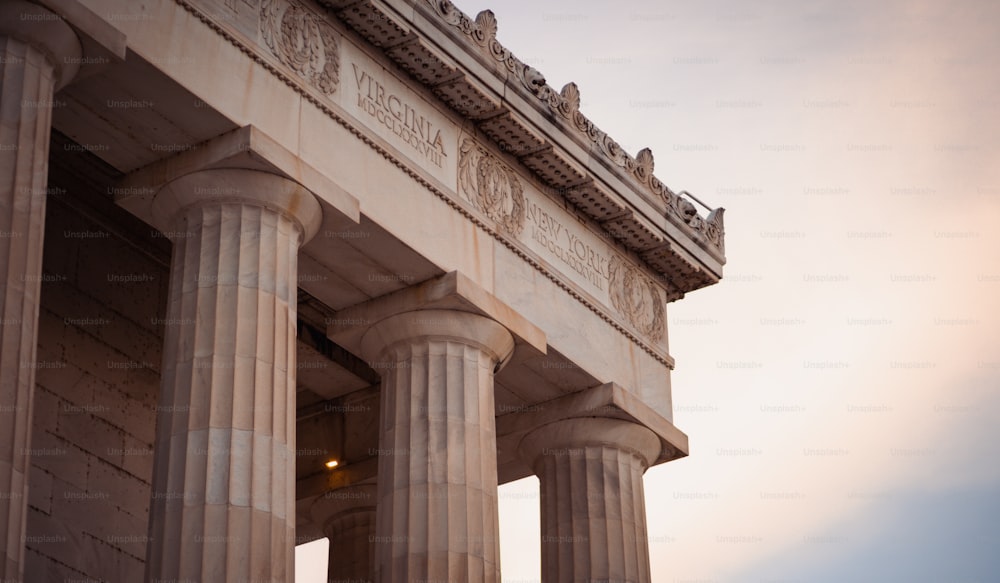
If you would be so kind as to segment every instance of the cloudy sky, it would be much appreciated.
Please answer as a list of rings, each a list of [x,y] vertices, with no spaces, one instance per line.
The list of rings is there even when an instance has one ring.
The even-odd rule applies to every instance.
[[[583,112],[633,154],[645,146],[654,151],[657,176],[675,190],[688,190],[711,205],[726,207],[727,270],[723,282],[669,306],[675,424],[691,437],[691,457],[650,469],[645,477],[652,569],[655,582],[1000,582],[1000,3],[989,1],[734,1],[458,0],[456,4],[469,15],[490,7],[499,19],[499,39],[557,88],[572,80],[581,88]],[[538,519],[537,481],[532,478],[501,487],[503,580],[526,582],[539,580]],[[325,541],[299,548],[298,583],[321,582]]]

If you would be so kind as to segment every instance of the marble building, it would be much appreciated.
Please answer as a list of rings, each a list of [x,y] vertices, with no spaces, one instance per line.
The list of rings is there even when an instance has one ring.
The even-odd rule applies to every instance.
[[[647,468],[687,455],[687,436],[673,425],[666,305],[722,278],[724,213],[657,180],[649,149],[630,155],[579,110],[580,90],[572,83],[558,90],[496,40],[498,22],[489,10],[470,18],[445,0],[4,0],[0,2],[0,534],[1,582],[293,582],[295,544],[330,538],[330,581],[500,581],[497,485],[535,474],[540,480],[542,581],[650,581],[642,476]]]

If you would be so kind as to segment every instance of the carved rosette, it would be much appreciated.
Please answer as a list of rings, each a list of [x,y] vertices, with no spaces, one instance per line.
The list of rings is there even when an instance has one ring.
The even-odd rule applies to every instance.
[[[659,288],[653,281],[634,266],[615,255],[610,261],[608,282],[611,304],[632,326],[652,341],[656,342],[661,340],[664,334],[665,300]]]
[[[508,166],[470,139],[465,139],[460,149],[458,173],[459,177],[459,189],[463,196],[479,211],[495,222],[499,230],[514,236],[519,235],[524,228],[526,207],[522,184],[516,173]]]
[[[306,8],[296,0],[262,0],[261,5],[260,31],[265,44],[279,61],[292,69],[328,97],[335,92],[339,81],[339,53],[336,33],[333,28],[320,17]]]

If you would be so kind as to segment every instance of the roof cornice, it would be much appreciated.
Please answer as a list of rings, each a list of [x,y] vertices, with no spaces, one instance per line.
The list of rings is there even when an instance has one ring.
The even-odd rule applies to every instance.
[[[580,111],[580,91],[573,82],[556,92],[536,69],[522,62],[497,40],[497,20],[490,10],[481,11],[473,20],[447,0],[315,0],[383,54],[493,142],[500,151],[516,159],[533,174],[549,193],[565,199],[655,271],[667,290],[668,302],[681,298],[687,292],[719,282],[725,262],[723,208],[712,209],[685,191],[674,192],[655,176],[653,154],[647,147],[633,157]],[[706,217],[699,215],[695,202],[710,210]]]

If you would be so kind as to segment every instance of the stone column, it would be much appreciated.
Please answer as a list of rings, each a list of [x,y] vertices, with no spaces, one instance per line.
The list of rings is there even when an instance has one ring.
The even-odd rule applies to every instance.
[[[382,375],[376,537],[376,580],[385,583],[420,581],[469,581],[495,583],[500,581],[495,414],[493,376],[514,350],[514,339],[505,327],[490,319],[466,312],[446,310],[422,310],[394,315],[373,325],[362,339],[362,353]]]
[[[328,492],[313,503],[311,513],[314,521],[322,525],[322,531],[329,541],[328,583],[373,583],[375,579],[374,539],[375,535],[377,487],[372,483],[345,487]]]
[[[77,35],[60,17],[37,5],[20,1],[4,1],[0,6],[0,581],[21,581],[23,569],[25,522],[37,332],[52,103],[54,92],[75,77],[83,51]]]
[[[595,581],[610,581],[624,583],[649,583],[650,573],[642,475],[660,454],[660,439],[649,429],[626,421],[603,418],[575,418],[556,422],[536,429],[523,438],[518,448],[519,454],[529,463],[540,480],[542,580],[546,583],[579,583]]]
[[[297,255],[299,247],[318,230],[322,209],[312,194],[297,183],[269,173],[240,169],[218,169],[195,172],[171,181],[156,194],[153,205],[154,222],[174,243],[170,279],[159,414],[157,421],[149,543],[146,567],[148,581],[259,581],[293,583],[294,579]]]

